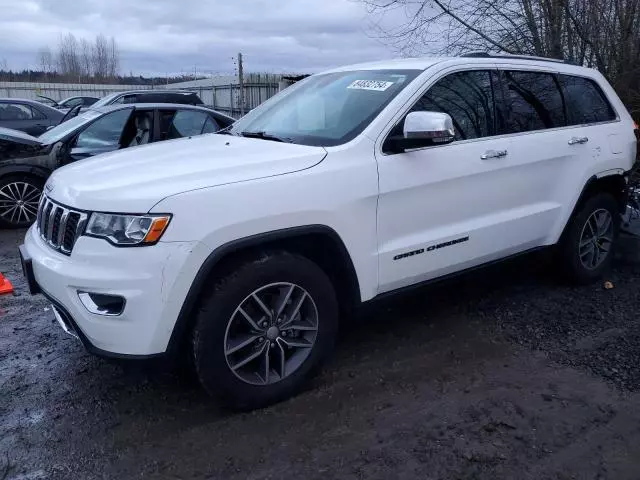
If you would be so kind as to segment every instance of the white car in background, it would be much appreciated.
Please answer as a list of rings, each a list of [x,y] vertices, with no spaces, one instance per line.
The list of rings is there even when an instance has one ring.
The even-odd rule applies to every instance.
[[[343,67],[306,78],[241,118],[226,133],[168,142],[105,155],[57,170],[47,183],[36,224],[28,231],[20,253],[32,292],[40,291],[52,301],[57,320],[95,354],[131,358],[144,358],[187,351],[206,390],[235,408],[256,408],[296,394],[329,355],[341,322],[361,303],[538,248],[556,246],[559,264],[568,277],[582,283],[598,280],[610,265],[627,194],[626,176],[634,163],[636,148],[632,119],[609,84],[597,71],[539,58],[478,55],[469,57],[407,59]]]

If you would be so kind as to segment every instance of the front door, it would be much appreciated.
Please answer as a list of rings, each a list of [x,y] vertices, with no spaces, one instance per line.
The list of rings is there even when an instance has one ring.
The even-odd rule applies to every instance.
[[[132,112],[132,108],[124,108],[107,114],[97,119],[86,127],[72,142],[68,161],[74,161],[100,154],[120,149],[123,146],[121,142],[123,137],[125,128]]]
[[[380,293],[441,276],[528,249],[541,243],[553,216],[545,197],[548,192],[542,178],[528,176],[528,167],[514,152],[513,137],[505,134],[506,119],[503,108],[495,108],[501,89],[497,71],[483,70],[468,70],[447,74],[432,86],[410,110],[445,112],[452,117],[457,134],[453,143],[395,154],[381,152],[378,158],[380,192],[378,210],[379,271]],[[397,134],[402,128],[402,120],[390,133]]]

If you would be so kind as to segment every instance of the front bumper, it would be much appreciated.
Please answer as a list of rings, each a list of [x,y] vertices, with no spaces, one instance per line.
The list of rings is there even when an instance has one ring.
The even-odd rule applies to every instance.
[[[165,352],[179,312],[193,277],[191,262],[197,257],[199,242],[161,242],[151,247],[127,248],[118,248],[101,239],[81,237],[76,243],[70,257],[50,249],[38,234],[36,228],[32,226],[27,233],[24,244],[20,249],[24,272],[32,294],[40,291],[52,302],[58,321],[79,338],[90,352],[103,356],[135,358],[156,356]],[[127,300],[124,310],[119,316],[108,316],[90,313],[78,297],[78,290],[123,297]]]

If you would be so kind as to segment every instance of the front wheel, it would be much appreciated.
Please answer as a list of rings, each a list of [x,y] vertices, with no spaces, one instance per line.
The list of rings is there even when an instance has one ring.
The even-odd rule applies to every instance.
[[[30,226],[36,219],[38,207],[44,182],[39,178],[29,175],[10,175],[5,177],[0,178],[0,227],[11,228],[22,228]]]
[[[561,261],[568,278],[580,284],[586,284],[594,282],[601,278],[610,267],[613,260],[613,252],[617,242],[620,218],[617,201],[609,194],[601,193],[588,199],[571,219],[560,246]]]
[[[332,349],[336,335],[338,320],[338,306],[335,292],[329,279],[321,268],[307,258],[284,252],[272,252],[252,260],[238,263],[229,274],[220,279],[204,300],[197,317],[192,339],[192,352],[198,377],[205,389],[231,408],[243,410],[264,407],[296,394],[314,374]]]

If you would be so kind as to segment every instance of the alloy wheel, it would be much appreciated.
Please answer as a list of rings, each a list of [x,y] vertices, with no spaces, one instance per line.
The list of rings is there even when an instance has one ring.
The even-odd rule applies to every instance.
[[[598,209],[590,215],[582,230],[579,246],[579,254],[582,265],[589,270],[593,270],[597,268],[605,261],[611,250],[614,234],[612,213],[605,209]]]
[[[276,383],[289,376],[299,368],[309,356],[315,343],[318,331],[318,311],[313,299],[305,289],[295,284],[284,282],[266,285],[256,290],[246,297],[236,309],[230,319],[225,333],[224,348],[227,364],[236,377],[249,384],[256,385],[268,385]]]
[[[33,223],[36,218],[41,192],[40,188],[30,183],[20,181],[16,181],[5,185],[0,188],[0,218],[13,224]]]

